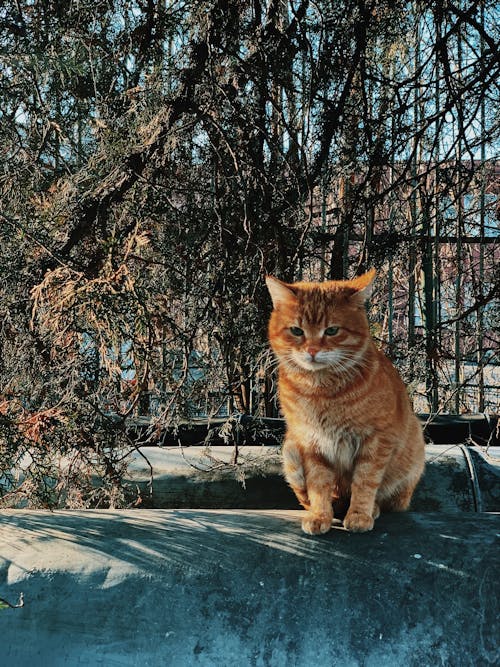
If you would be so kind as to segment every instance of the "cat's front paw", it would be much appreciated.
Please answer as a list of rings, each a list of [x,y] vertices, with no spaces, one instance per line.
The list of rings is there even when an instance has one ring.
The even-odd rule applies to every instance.
[[[348,530],[352,532],[366,532],[372,530],[374,525],[374,518],[368,514],[356,511],[348,511],[348,512],[344,520],[344,527]]]
[[[331,529],[333,517],[324,515],[315,515],[308,512],[302,520],[302,529],[304,533],[311,535],[323,534],[327,532]]]

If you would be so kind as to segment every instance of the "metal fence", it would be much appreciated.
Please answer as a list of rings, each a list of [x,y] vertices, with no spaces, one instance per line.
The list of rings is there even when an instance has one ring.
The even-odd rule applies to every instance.
[[[500,258],[500,246],[498,234],[498,193],[500,189],[500,163],[473,166],[475,175],[467,183],[467,191],[462,183],[454,198],[449,183],[460,171],[456,164],[436,165],[425,179],[419,179],[418,187],[407,181],[392,191],[392,197],[381,197],[380,202],[363,210],[359,205],[358,195],[366,186],[362,175],[353,176],[346,182],[329,183],[317,194],[310,214],[314,222],[312,237],[314,246],[310,261],[302,267],[302,277],[316,279],[351,277],[358,267],[376,266],[378,270],[377,287],[370,309],[374,336],[403,373],[418,411],[451,413],[499,411],[500,377],[499,355],[500,307],[493,297],[498,289]],[[395,169],[386,168],[377,186],[382,192],[395,177]],[[437,182],[444,182],[446,174],[451,178],[436,194]]]

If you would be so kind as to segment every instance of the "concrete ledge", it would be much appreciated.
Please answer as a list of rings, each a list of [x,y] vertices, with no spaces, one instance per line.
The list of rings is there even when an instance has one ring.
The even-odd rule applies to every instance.
[[[234,447],[215,445],[209,448],[196,446],[181,448],[142,447],[131,456],[128,467],[128,481],[141,490],[144,508],[241,508],[270,509],[299,509],[299,504],[282,476],[279,448],[268,446],[240,446],[236,463],[233,462]],[[479,491],[474,485],[467,449],[459,445],[426,445],[426,470],[412,501],[412,509],[416,511],[438,511],[449,512],[480,511],[477,495]],[[500,469],[490,466],[494,478],[488,482],[492,488],[500,479]],[[500,511],[500,504],[493,498],[484,509]]]
[[[498,543],[500,516],[491,514],[393,514],[380,517],[372,534],[352,535],[339,528],[322,537],[307,537],[300,532],[300,511],[156,510],[57,512],[14,510],[0,512],[0,596],[15,601],[23,591],[25,607],[0,610],[1,657],[4,667],[83,665],[191,666],[260,665],[267,666],[328,665],[385,667],[447,665],[454,667],[498,664],[499,609]]]

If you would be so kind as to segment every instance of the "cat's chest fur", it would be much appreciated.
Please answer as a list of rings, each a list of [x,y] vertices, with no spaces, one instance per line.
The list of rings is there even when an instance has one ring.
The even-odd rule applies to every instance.
[[[320,429],[310,431],[311,440],[311,444],[316,450],[320,454],[332,464],[341,469],[347,471],[351,470],[362,441],[362,436],[355,431],[337,427],[328,430]]]
[[[322,410],[315,405],[308,403],[295,406],[293,418],[287,420],[290,435],[299,442],[301,446],[307,449],[311,448],[334,466],[345,471],[351,470],[366,433],[364,428],[360,425],[356,426],[343,420],[341,413],[336,413],[334,405]]]

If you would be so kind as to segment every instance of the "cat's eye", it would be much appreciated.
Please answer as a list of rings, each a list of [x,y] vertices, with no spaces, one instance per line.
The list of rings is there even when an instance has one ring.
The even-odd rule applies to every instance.
[[[339,327],[331,326],[327,328],[326,328],[324,332],[326,336],[334,336],[338,333],[339,329]]]
[[[304,332],[301,328],[293,326],[294,327],[290,327],[290,332],[295,336],[301,336],[305,333]]]

